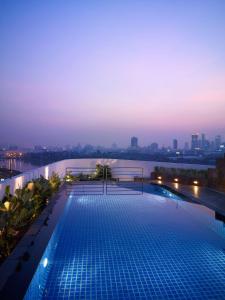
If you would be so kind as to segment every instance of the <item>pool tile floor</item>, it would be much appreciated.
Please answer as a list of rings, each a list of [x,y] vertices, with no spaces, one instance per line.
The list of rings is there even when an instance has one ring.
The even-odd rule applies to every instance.
[[[214,220],[213,212],[205,208],[179,200],[166,198],[161,196],[143,193],[145,194],[138,196],[89,196],[71,197],[64,213],[51,239],[26,295],[26,299],[151,299],[225,299],[225,228],[222,222]]]

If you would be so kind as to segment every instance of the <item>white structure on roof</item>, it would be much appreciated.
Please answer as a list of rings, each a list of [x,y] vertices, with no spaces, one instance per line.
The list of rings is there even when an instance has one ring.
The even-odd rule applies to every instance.
[[[66,172],[66,168],[70,167],[85,168],[95,168],[96,164],[109,165],[111,168],[116,167],[127,167],[143,168],[143,177],[148,179],[156,166],[176,168],[190,169],[207,170],[208,168],[212,168],[212,166],[195,164],[170,163],[166,162],[144,161],[132,160],[110,159],[99,159],[95,158],[91,159],[85,159],[69,159],[60,161],[38,168],[23,173],[10,179],[5,180],[4,182],[0,184],[0,199],[3,197],[5,188],[9,184],[12,193],[18,188],[22,187],[29,181],[36,178],[40,177],[40,175],[44,176],[47,180],[51,176],[52,172],[56,172],[62,179]]]

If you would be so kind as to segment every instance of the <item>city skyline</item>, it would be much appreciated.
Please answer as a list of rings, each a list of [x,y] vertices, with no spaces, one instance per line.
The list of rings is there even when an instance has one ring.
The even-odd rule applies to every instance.
[[[82,143],[79,141],[67,144],[51,144],[53,145],[47,144],[37,143],[26,147],[26,146],[13,143],[4,144],[0,144],[0,149],[10,149],[12,150],[17,148],[20,149],[26,148],[29,149],[34,148],[45,149],[43,148],[50,149],[57,148],[65,149],[81,147],[82,148],[87,146],[107,148],[106,149],[114,148],[122,149],[150,147],[151,146],[158,148],[156,149],[169,148],[172,150],[206,150],[208,149],[215,150],[220,148],[221,144],[224,152],[225,140],[224,136],[220,135],[216,135],[211,138],[204,133],[191,133],[189,137],[184,143],[180,140],[174,137],[170,140],[168,144],[164,142],[162,144],[157,140],[148,141],[147,143],[143,143],[139,136],[132,136],[128,137],[128,143],[123,145],[119,144],[116,140],[112,141],[109,145],[99,144],[91,144],[90,142]]]
[[[225,43],[223,37],[225,36],[224,1],[188,1],[181,3],[174,1],[116,1],[104,3],[97,1],[77,2],[71,1],[64,2],[58,1],[10,1],[0,2],[1,41],[0,58],[0,111],[1,125],[0,129],[1,143],[10,143],[27,146],[38,144],[61,145],[77,142],[107,146],[115,141],[122,146],[129,144],[129,137],[133,135],[138,136],[142,144],[153,142],[169,144],[174,137],[184,144],[192,132],[204,132],[211,138],[218,134],[225,135]]]

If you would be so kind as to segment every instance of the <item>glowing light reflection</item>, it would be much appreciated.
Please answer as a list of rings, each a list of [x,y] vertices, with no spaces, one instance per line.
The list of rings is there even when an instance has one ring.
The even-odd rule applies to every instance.
[[[43,267],[46,268],[48,264],[48,259],[46,257],[43,261]]]
[[[17,177],[15,178],[14,191],[17,189],[22,188],[24,183],[24,177],[22,176]]]
[[[194,194],[197,198],[199,195],[199,187],[198,186],[194,186],[193,189]]]
[[[44,174],[45,172],[45,177],[44,175],[45,179],[49,179],[49,168],[47,165],[45,168]]]
[[[179,189],[179,184],[178,183],[174,183],[174,185],[175,189]]]

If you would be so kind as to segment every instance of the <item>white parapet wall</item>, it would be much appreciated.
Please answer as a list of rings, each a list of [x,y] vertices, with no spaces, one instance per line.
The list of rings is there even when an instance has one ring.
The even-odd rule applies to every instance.
[[[6,180],[0,184],[0,200],[3,197],[5,188],[8,184],[10,187],[11,193],[14,193],[16,189],[21,188],[29,181],[33,179],[39,178],[42,174],[47,180],[52,173],[55,172],[62,178],[63,178],[66,172],[66,168],[72,167],[73,168],[95,168],[96,164],[109,165],[112,169],[113,167],[134,168],[143,168],[143,177],[148,178],[150,177],[151,172],[153,172],[155,167],[158,166],[172,168],[194,169],[199,170],[206,170],[213,167],[208,165],[191,164],[171,163],[166,162],[144,161],[132,160],[110,159],[99,159],[95,158],[91,159],[85,159],[70,159],[64,160],[57,162],[38,168],[32,170]]]

